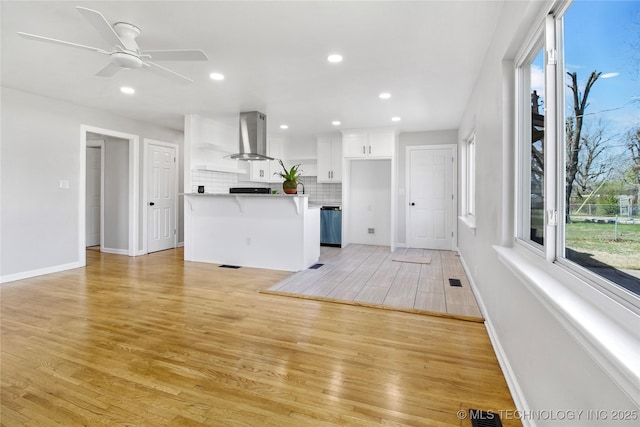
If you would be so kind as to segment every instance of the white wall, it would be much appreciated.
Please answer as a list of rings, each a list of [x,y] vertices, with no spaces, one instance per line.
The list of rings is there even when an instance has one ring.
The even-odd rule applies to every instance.
[[[543,3],[506,2],[492,46],[487,54],[482,72],[463,117],[457,141],[463,141],[475,127],[477,150],[476,182],[477,196],[476,232],[459,222],[459,250],[480,298],[489,331],[502,363],[517,404],[524,410],[602,410],[608,412],[618,409],[639,410],[611,378],[605,367],[587,352],[575,334],[559,316],[533,294],[526,285],[499,260],[494,245],[512,244],[513,216],[513,183],[515,179],[513,166],[512,103],[508,95],[503,98],[504,81],[512,81],[512,68],[509,61],[522,43],[526,32],[541,21],[546,13]],[[539,418],[526,424],[542,426],[547,425],[637,425],[637,421],[625,422],[606,420],[587,420],[586,415],[577,423]]]
[[[79,205],[81,182],[85,177],[80,175],[81,155],[81,124],[133,134],[162,141],[177,143],[182,146],[183,132],[163,128],[64,102],[2,87],[1,107],[0,188],[1,192],[0,231],[0,275],[4,281],[78,266],[82,258],[78,247],[81,217]],[[69,189],[59,189],[60,180],[69,180]],[[179,241],[183,239],[183,225],[181,221],[179,231]],[[183,187],[180,179],[180,192]]]
[[[390,227],[391,221],[391,160],[351,160],[350,165],[350,195],[347,210],[349,217],[350,229],[349,242],[355,244],[363,244],[388,246],[391,238],[391,231]],[[368,234],[368,228],[374,228],[374,234]]]
[[[105,137],[104,153],[105,157],[104,184],[104,234],[102,238],[105,251],[126,254],[128,250],[129,210],[129,140],[111,137]]]

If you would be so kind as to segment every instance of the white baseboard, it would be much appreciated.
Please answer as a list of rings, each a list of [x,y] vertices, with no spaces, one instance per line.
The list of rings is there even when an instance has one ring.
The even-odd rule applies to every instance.
[[[466,275],[468,279],[482,315],[485,320],[485,324],[491,343],[504,376],[513,399],[517,410],[523,413],[529,413],[529,408],[521,388],[513,371],[498,337],[485,305],[478,291],[473,278],[461,254],[460,260]],[[535,420],[523,418],[522,421],[524,427],[536,427]]]
[[[27,279],[33,277],[49,274],[72,269],[84,267],[85,265],[79,261],[76,262],[33,270],[5,275],[0,275],[0,283],[6,283],[18,280]]]
[[[129,255],[129,250],[127,249],[122,249],[106,248],[106,247],[101,249],[101,252],[106,253],[122,255]]]

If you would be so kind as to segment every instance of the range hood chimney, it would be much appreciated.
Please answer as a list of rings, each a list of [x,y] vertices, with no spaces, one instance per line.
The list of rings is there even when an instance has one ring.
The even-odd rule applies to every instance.
[[[239,153],[228,156],[233,159],[249,161],[254,160],[275,160],[266,155],[267,148],[266,133],[266,115],[256,111],[244,112],[240,113],[239,124]]]

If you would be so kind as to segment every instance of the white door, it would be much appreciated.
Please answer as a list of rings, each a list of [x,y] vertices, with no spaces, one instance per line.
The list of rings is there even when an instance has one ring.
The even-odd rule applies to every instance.
[[[101,147],[87,147],[86,151],[86,246],[88,247],[100,245],[101,240]]]
[[[154,252],[175,247],[176,237],[176,204],[177,190],[175,185],[176,169],[176,153],[175,148],[150,144],[148,152],[148,192],[148,233],[147,238],[148,252]]]
[[[455,152],[453,147],[439,148],[410,149],[408,157],[407,210],[407,243],[409,247],[431,249],[450,250],[454,248],[453,226],[454,208],[454,190],[453,181],[455,164],[454,160]]]

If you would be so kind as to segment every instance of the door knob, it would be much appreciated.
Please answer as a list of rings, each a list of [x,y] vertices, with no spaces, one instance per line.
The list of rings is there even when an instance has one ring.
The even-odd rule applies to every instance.
[[[415,203],[411,202],[413,203],[410,203],[411,206],[415,206]]]
[[[154,206],[156,204],[154,202],[150,202],[149,204],[150,206]]]

